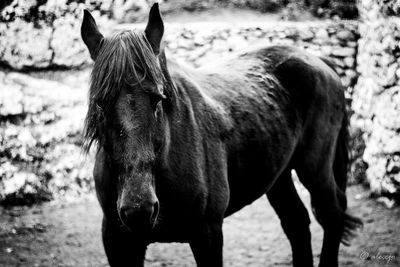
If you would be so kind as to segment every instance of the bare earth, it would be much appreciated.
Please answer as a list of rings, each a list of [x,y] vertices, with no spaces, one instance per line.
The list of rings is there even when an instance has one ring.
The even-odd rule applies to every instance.
[[[100,233],[101,212],[97,202],[93,199],[68,204],[50,203],[29,208],[0,209],[0,266],[108,266],[101,242]],[[225,243],[224,250],[224,258],[225,266],[245,267],[256,266],[291,266],[291,252],[289,244],[280,226],[279,220],[264,197],[230,217],[226,219],[224,226]],[[350,210],[353,214],[362,217],[365,224],[363,231],[353,242],[352,247],[341,247],[340,254],[341,266],[400,266],[400,208],[388,209],[375,201],[368,198],[366,193],[360,186],[351,186],[348,191]],[[191,252],[187,244],[174,244],[154,244],[149,247],[146,259],[146,266],[195,266]],[[315,260],[317,264],[322,236],[322,230],[312,217],[311,231],[312,229]],[[309,198],[302,190],[303,200],[308,204]]]

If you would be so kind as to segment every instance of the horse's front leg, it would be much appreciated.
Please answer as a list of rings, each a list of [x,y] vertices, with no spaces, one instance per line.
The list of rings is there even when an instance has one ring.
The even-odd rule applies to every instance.
[[[135,236],[130,232],[123,228],[117,223],[115,223],[103,217],[102,228],[102,234],[104,247],[109,263],[111,267],[121,267],[125,266],[134,267],[143,267],[144,265],[145,254],[147,246],[147,243],[143,241],[143,239]]]
[[[189,242],[196,262],[198,267],[223,267],[223,241],[222,222],[218,223],[211,223],[203,225],[200,229],[198,233],[196,233],[192,240]]]

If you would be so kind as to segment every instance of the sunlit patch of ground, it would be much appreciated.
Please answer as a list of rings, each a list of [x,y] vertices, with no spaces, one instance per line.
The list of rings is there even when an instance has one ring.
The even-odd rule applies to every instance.
[[[50,203],[30,208],[15,208],[8,210],[0,210],[0,266],[107,266],[107,262],[104,254],[100,236],[101,211],[94,198],[70,204]],[[280,266],[291,266],[291,252],[289,244],[282,230],[277,217],[264,197],[234,215],[226,219],[224,226],[224,258],[225,266],[237,267]],[[341,266],[400,266],[400,209],[388,209],[375,201],[368,198],[366,192],[360,186],[351,186],[348,191],[350,209],[352,213],[361,217],[365,224],[363,232],[354,240],[352,247],[341,247],[340,254]],[[146,266],[194,266],[194,261],[188,244],[154,244],[149,247],[146,259]],[[311,226],[315,259],[317,264],[323,231],[313,218]],[[308,196],[302,193],[302,198],[308,203]]]

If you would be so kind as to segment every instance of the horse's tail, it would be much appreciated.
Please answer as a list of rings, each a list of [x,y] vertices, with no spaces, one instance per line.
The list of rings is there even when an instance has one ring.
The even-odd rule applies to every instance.
[[[335,158],[333,165],[333,169],[335,180],[337,186],[336,190],[337,198],[342,209],[344,217],[344,226],[341,241],[344,245],[350,245],[351,240],[354,238],[356,230],[363,227],[363,224],[361,219],[357,217],[353,216],[346,212],[347,206],[347,198],[345,193],[347,184],[349,167],[349,146],[348,144],[349,140],[348,119],[346,111],[343,118],[342,124],[337,141]]]
[[[335,178],[336,183],[340,190],[342,190],[345,194],[348,179],[349,163],[350,159],[349,146],[349,132],[348,117],[345,111],[342,122],[341,129],[340,129],[337,141],[335,159],[333,165],[333,170]]]
[[[350,159],[349,140],[350,140],[349,127],[349,121],[346,108],[344,108],[344,113],[341,128],[337,140],[335,157],[333,165],[333,171],[337,188],[337,198],[342,209],[344,216],[344,227],[341,240],[344,245],[349,245],[351,239],[355,236],[355,232],[358,228],[362,228],[363,226],[362,220],[346,212],[347,206],[346,189],[348,180],[348,176]],[[334,70],[334,63],[328,61],[331,65],[326,64]]]
[[[350,158],[349,155],[349,145],[348,147],[349,139],[349,131],[348,129],[349,125],[346,108],[345,107],[342,123],[337,142],[336,153],[333,168],[336,183],[340,190],[345,194],[348,177],[349,161]],[[321,60],[328,66],[337,74],[336,68],[336,64],[329,58],[325,57],[320,57]],[[347,204],[344,205],[346,208]]]
[[[345,194],[348,177],[349,163],[350,156],[349,158],[349,145],[348,147],[349,139],[349,123],[346,109],[345,107],[342,123],[337,142],[336,153],[333,168],[336,183],[340,190]],[[329,58],[325,57],[320,57],[321,60],[328,66],[337,74],[336,68],[336,64]],[[347,203],[343,206],[347,208]]]

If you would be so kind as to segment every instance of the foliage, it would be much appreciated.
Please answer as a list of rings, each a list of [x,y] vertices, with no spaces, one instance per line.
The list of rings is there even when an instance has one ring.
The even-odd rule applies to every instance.
[[[400,0],[377,0],[378,4],[382,13],[388,16],[396,16],[400,15]]]
[[[305,7],[311,10],[314,15],[318,17],[332,17],[337,16],[340,18],[349,19],[353,19],[358,17],[358,13],[357,2],[356,0],[304,0],[303,2]]]
[[[400,98],[400,43],[400,30],[398,19],[390,16],[391,12],[395,12],[398,1],[378,1],[362,0],[359,5],[362,22],[360,26],[360,38],[358,44],[358,57],[357,57],[359,77],[357,85],[354,89],[353,109],[357,120],[357,124],[364,132],[362,138],[365,145],[365,150],[363,154],[363,159],[368,165],[366,172],[366,180],[372,193],[377,196],[387,196],[399,200],[400,184]]]
[[[221,4],[222,3],[230,4],[237,7],[244,7],[257,10],[261,12],[273,12],[278,10],[279,9],[284,7],[287,1],[277,0],[220,0]]]

